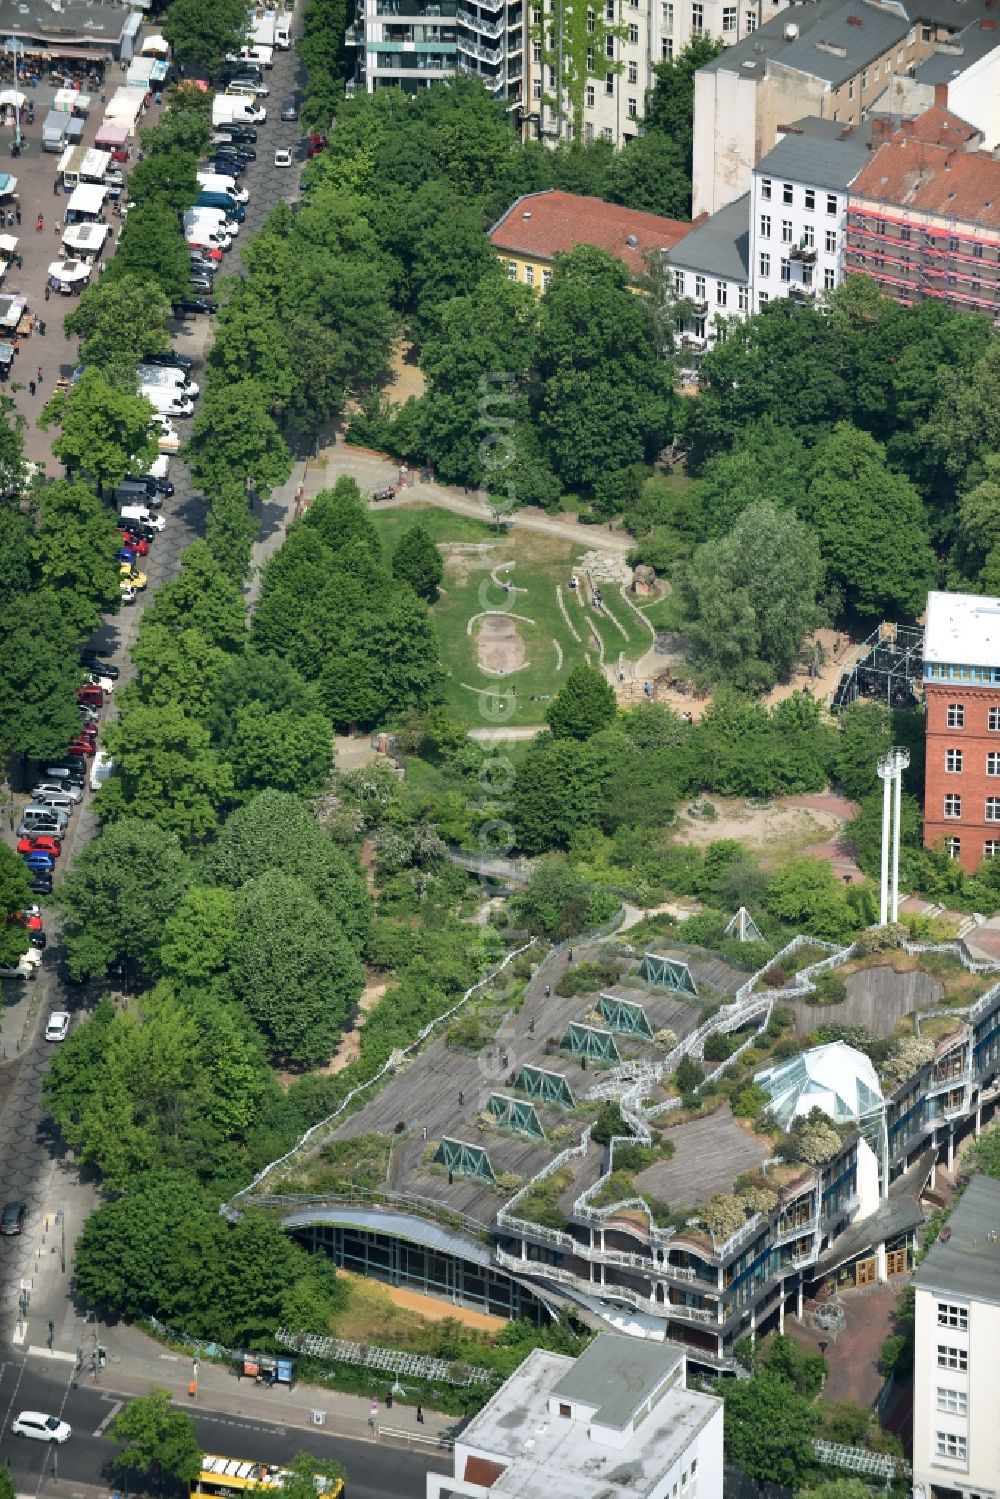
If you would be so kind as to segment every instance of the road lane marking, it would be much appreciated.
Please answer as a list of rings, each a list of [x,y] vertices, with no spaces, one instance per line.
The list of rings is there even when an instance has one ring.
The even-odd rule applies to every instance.
[[[124,1406],[124,1401],[118,1400],[112,1404],[111,1408],[98,1425],[93,1434],[96,1437],[102,1437],[109,1426]]]

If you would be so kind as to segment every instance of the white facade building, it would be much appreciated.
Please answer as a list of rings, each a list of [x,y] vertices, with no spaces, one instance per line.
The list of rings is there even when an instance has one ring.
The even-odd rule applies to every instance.
[[[996,1499],[1000,1488],[1000,1182],[976,1175],[955,1207],[948,1222],[915,1275],[915,1345],[913,1427],[913,1493],[922,1498]]]
[[[750,308],[749,251],[750,195],[745,195],[690,231],[666,256],[673,273],[675,293],[686,306],[679,339],[685,348],[697,355],[714,346],[723,330],[727,319],[746,316]]]
[[[871,158],[868,127],[846,127],[819,119],[806,119],[791,128],[753,171],[750,222],[750,273],[753,311],[782,296],[806,302],[841,284],[843,262],[843,234],[849,185]]]
[[[572,1495],[574,1499],[723,1499],[723,1403],[720,1398],[687,1390],[685,1351],[674,1344],[601,1333],[577,1360],[536,1348],[462,1432],[454,1447],[454,1474],[428,1473],[426,1499],[549,1499]]]

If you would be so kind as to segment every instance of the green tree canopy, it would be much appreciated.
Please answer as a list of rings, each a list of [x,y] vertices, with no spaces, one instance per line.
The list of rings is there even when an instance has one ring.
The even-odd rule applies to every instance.
[[[617,713],[617,704],[614,692],[600,669],[582,663],[569,673],[565,683],[546,711],[546,718],[553,735],[557,739],[571,738],[582,740],[611,725]]]
[[[165,922],[174,911],[191,875],[176,836],[149,822],[124,818],[105,826],[100,837],[84,845],[58,890],[57,900],[63,915],[63,930],[69,970],[77,978],[104,974],[117,957],[124,956],[142,961],[158,946]]]
[[[292,465],[291,454],[269,409],[270,396],[255,380],[245,380],[235,385],[211,385],[206,392],[200,410],[191,427],[187,456],[198,482],[208,491],[224,486],[235,475],[250,480],[255,493],[265,496],[289,477]]]
[[[194,1479],[200,1470],[202,1457],[192,1418],[185,1412],[174,1407],[170,1391],[153,1388],[148,1395],[132,1399],[115,1418],[108,1433],[111,1439],[124,1444],[114,1459],[118,1468],[145,1473],[162,1471],[184,1482]]]
[[[241,589],[214,557],[205,541],[196,541],[182,553],[179,575],[163,585],[156,594],[153,606],[146,616],[165,628],[177,631],[188,629],[196,630],[208,644],[228,651],[241,650],[246,641],[245,605]]]
[[[52,443],[53,452],[65,464],[69,477],[86,479],[101,493],[104,487],[117,485],[130,474],[147,472],[157,453],[157,442],[151,435],[152,410],[148,401],[108,383],[97,368],[87,368],[70,392],[54,397],[45,408],[43,427],[56,418],[61,424],[60,436]]]
[[[726,1385],[724,1414],[726,1455],[728,1460],[758,1479],[794,1485],[812,1471],[814,1458],[811,1441],[813,1414],[810,1402],[783,1379],[766,1371],[747,1380],[733,1380]]]
[[[891,715],[885,704],[873,701],[858,701],[844,710],[839,719],[840,732],[834,765],[835,772],[846,794],[858,801],[878,789],[877,763],[893,742]]]
[[[392,557],[392,570],[395,577],[409,584],[420,597],[433,601],[437,596],[438,587],[443,577],[443,563],[437,547],[427,532],[417,523],[402,533]]]
[[[683,602],[688,615],[686,626],[706,671],[745,688],[762,691],[790,674],[805,633],[819,623],[817,594],[822,574],[819,546],[813,529],[765,501],[741,511],[729,535],[699,546],[684,577]]]
[[[136,162],[129,175],[129,194],[135,204],[163,203],[180,213],[191,207],[199,195],[200,189],[197,177],[197,153],[175,146],[167,150],[158,150]]]
[[[42,487],[37,496],[37,524],[33,547],[37,581],[59,598],[67,629],[77,638],[84,638],[97,627],[103,614],[118,612],[121,603],[119,565],[114,556],[121,543],[115,513],[102,503],[85,482],[58,480]]]
[[[100,812],[106,817],[126,815],[147,820],[179,836],[188,845],[214,831],[223,808],[233,797],[232,771],[211,746],[209,730],[176,702],[160,707],[136,706],[124,717],[106,726],[105,746],[116,762],[117,774],[104,784],[99,794]]]
[[[4,640],[0,660],[0,712],[3,722],[3,743],[13,752],[51,763],[51,759],[62,754],[80,726],[75,694],[82,677],[77,650],[81,638],[67,618],[64,602],[52,588],[42,588],[9,601],[0,618],[0,639]]]
[[[23,861],[10,846],[0,844],[0,964],[13,964],[27,950],[29,943],[27,930],[22,923],[14,919],[17,914],[23,912],[32,899],[29,883],[29,876]]]
[[[167,201],[148,200],[132,209],[119,237],[118,248],[102,280],[128,277],[145,284],[157,286],[164,297],[171,300],[184,295],[188,288],[190,267],[190,255],[184,239],[178,213]]]
[[[112,277],[103,276],[87,287],[63,323],[66,331],[80,338],[80,358],[83,364],[96,366],[103,374],[113,371],[133,375],[137,356],[164,351],[170,346],[165,324],[171,308],[158,283],[143,280],[130,273]]]
[[[182,64],[199,64],[209,73],[214,73],[227,52],[237,50],[248,33],[246,9],[241,0],[216,0],[211,7],[205,7],[201,0],[174,0],[163,20],[163,33],[170,44],[177,61]]]

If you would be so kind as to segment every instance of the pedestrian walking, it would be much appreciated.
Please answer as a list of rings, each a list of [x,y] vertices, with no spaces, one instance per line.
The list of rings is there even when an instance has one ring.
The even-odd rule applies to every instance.
[[[43,378],[43,371],[41,365],[37,369],[37,376],[36,376],[38,384],[41,385]]]
[[[7,227],[14,227],[14,213],[12,209],[7,212]]]
[[[22,215],[20,206],[18,204],[15,208],[15,217],[16,223],[19,227],[22,222]]]
[[[46,335],[46,322],[43,320],[39,320],[37,324],[39,335],[43,337]]]
[[[46,302],[50,299],[51,293],[51,286],[47,281],[44,290],[44,298]]]
[[[58,177],[55,177],[53,185],[53,197],[60,197],[60,182]]]
[[[392,1409],[393,1403],[393,1398],[392,1389],[390,1388],[387,1392],[385,1402],[387,1409]]]
[[[29,380],[28,384],[29,386],[29,392],[32,397],[34,397],[36,392],[36,382],[33,380]]]
[[[35,228],[36,232],[42,232],[44,225],[43,213],[39,213],[36,219]]]
[[[61,221],[57,219],[55,222],[54,227],[56,236],[58,237],[61,231]]]
[[[416,1419],[418,1424],[424,1424],[424,1416],[423,1414],[422,1405],[418,1403],[416,1410]]]

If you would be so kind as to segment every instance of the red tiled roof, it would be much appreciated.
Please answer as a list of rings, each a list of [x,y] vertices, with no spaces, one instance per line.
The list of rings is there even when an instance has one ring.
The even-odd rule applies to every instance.
[[[1000,227],[1000,163],[989,152],[968,148],[982,137],[973,127],[943,109],[933,108],[897,132],[879,148],[851,185],[851,196],[991,227]]]
[[[486,1488],[491,1487],[506,1470],[506,1465],[470,1454],[466,1460],[464,1474],[464,1481]]]
[[[520,197],[490,231],[491,242],[497,250],[526,255],[545,261],[580,244],[592,245],[607,251],[623,261],[633,274],[641,274],[645,269],[642,256],[646,250],[669,250],[691,230],[691,224],[605,202],[597,198],[572,194],[561,190],[548,190]]]

